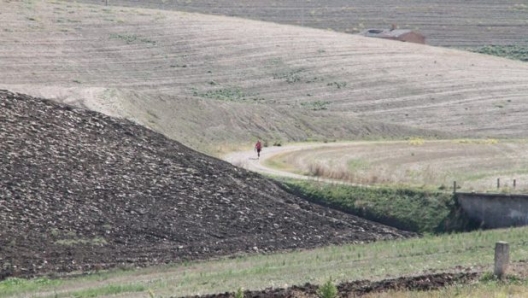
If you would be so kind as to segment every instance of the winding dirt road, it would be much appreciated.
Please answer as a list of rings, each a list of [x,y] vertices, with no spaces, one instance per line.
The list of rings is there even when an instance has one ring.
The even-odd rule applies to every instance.
[[[301,151],[310,149],[334,147],[341,147],[351,144],[349,143],[331,143],[327,144],[319,143],[313,144],[299,144],[277,147],[267,147],[263,149],[260,159],[258,159],[254,150],[247,151],[233,152],[223,157],[224,160],[234,165],[239,166],[248,170],[257,172],[262,174],[299,179],[304,179],[323,180],[328,182],[345,183],[342,181],[331,179],[323,179],[321,178],[297,174],[282,170],[269,167],[265,165],[265,161],[270,159],[280,154],[291,153],[297,151]]]
[[[524,140],[465,139],[467,140],[411,140],[372,142],[348,142],[297,144],[280,147],[265,148],[259,161],[256,157],[256,153],[252,151],[235,152],[223,157],[226,161],[249,170],[269,175],[299,179],[312,179],[320,181],[364,186],[369,185],[390,184],[441,187],[456,181],[466,191],[482,190],[496,190],[496,179],[500,178],[503,188],[509,191],[516,181],[528,181],[528,174],[524,170],[528,165],[528,141]],[[528,191],[528,183],[516,184],[516,191]],[[314,176],[304,173],[319,173]],[[274,162],[265,162],[274,158]]]

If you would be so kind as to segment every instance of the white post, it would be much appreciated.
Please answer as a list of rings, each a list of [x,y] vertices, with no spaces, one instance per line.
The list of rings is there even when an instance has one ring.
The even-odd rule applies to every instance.
[[[509,244],[506,242],[501,241],[496,243],[495,250],[495,257],[494,274],[500,278],[502,278],[505,274],[508,268],[509,264]]]

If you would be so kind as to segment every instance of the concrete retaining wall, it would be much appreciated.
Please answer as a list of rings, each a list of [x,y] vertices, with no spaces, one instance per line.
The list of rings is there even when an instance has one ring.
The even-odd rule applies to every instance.
[[[463,210],[467,213],[469,217],[482,223],[485,228],[500,228],[507,227],[528,225],[528,195],[485,194],[473,193],[456,193],[457,199]]]

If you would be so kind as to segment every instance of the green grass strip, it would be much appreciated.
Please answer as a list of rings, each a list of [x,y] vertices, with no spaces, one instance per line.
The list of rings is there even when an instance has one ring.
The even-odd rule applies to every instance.
[[[373,188],[339,184],[332,184],[313,181],[283,179],[282,182],[286,189],[311,201],[336,208],[346,212],[401,229],[421,233],[438,233],[469,230],[474,227],[475,223],[470,222],[463,214],[457,204],[453,194],[444,192],[404,188]]]
[[[124,293],[139,292],[143,292],[148,290],[144,285],[138,284],[119,285],[111,284],[113,285],[102,286],[104,287],[93,288],[67,293],[63,295],[56,295],[53,297],[68,297],[83,298],[87,298],[105,296],[120,294]]]
[[[332,246],[311,250],[261,255],[254,255],[203,262],[193,262],[176,265],[161,266],[129,271],[115,271],[56,281],[55,280],[40,282],[26,281],[40,286],[28,292],[27,288],[7,294],[2,293],[2,297],[32,297],[33,292],[45,297],[88,297],[109,296],[118,293],[149,291],[163,297],[180,296],[213,293],[233,292],[240,287],[254,290],[272,287],[284,287],[292,285],[301,285],[307,282],[322,284],[331,277],[337,283],[345,281],[366,279],[377,280],[405,275],[436,272],[458,268],[479,268],[491,272],[493,268],[494,248],[496,241],[507,241],[510,245],[510,258],[512,262],[528,259],[528,228],[515,228],[498,230],[428,236],[398,241],[381,241],[373,243]],[[1,283],[14,285],[13,280]],[[128,283],[123,287],[124,279]],[[60,290],[54,283],[60,284]],[[23,280],[16,282],[27,283]]]
[[[32,292],[44,287],[56,287],[61,285],[63,281],[58,280],[43,278],[30,279],[14,278],[9,278],[3,281],[0,281],[0,297],[12,297],[10,296],[17,293]]]

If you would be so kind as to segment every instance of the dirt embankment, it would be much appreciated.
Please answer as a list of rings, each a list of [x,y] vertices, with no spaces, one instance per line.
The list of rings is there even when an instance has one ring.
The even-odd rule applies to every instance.
[[[127,121],[114,119],[97,113],[5,91],[0,91],[0,220],[3,224],[0,234],[0,276],[27,275],[111,267],[123,264],[144,265],[214,257],[239,253],[264,252],[337,244],[403,238],[412,234],[308,203],[281,190],[272,181],[217,159],[200,154],[162,135]]]
[[[366,280],[347,282],[337,285],[338,292],[339,297],[356,297],[371,293],[375,293],[391,291],[428,291],[437,290],[449,286],[468,283],[477,279],[481,274],[474,272],[467,272],[465,273],[444,273],[427,275],[410,277],[402,277],[395,279],[389,279],[381,281],[373,282]],[[320,286],[307,283],[307,284],[299,286],[294,286],[287,288],[268,289],[261,291],[244,291],[244,297],[261,298],[271,298],[318,297],[317,292]],[[235,297],[234,293],[223,293],[200,296],[192,296],[188,298],[230,298]]]

